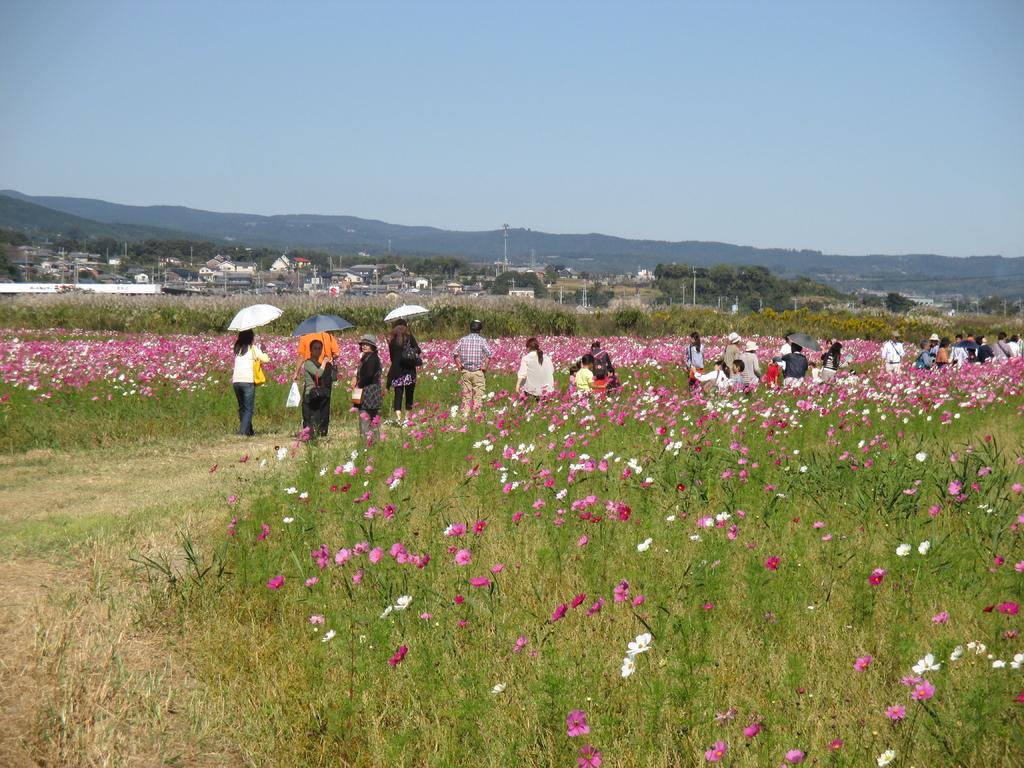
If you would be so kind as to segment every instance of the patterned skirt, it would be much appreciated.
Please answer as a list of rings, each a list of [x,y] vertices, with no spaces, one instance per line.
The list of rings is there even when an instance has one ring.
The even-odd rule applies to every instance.
[[[397,377],[392,381],[391,386],[393,388],[410,386],[415,383],[415,374],[409,373]]]

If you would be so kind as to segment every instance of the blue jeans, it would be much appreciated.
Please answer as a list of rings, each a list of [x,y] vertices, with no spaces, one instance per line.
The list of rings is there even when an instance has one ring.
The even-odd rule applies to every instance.
[[[252,421],[254,413],[255,397],[255,384],[251,383],[233,383],[233,387],[238,403],[240,425],[238,434],[245,436],[252,436],[254,433],[252,426]]]

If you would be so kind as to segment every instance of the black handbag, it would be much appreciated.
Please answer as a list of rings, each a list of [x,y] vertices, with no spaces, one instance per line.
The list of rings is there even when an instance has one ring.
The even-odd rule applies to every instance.
[[[331,384],[330,377],[325,376],[326,382],[321,377],[314,377],[314,386],[307,391],[306,396],[307,400],[310,404],[321,403],[331,397]]]
[[[402,350],[400,360],[403,368],[413,368],[422,366],[422,360],[419,348],[413,344],[411,340],[406,342]]]

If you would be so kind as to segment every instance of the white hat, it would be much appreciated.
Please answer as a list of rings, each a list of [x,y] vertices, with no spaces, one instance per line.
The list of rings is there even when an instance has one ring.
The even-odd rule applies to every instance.
[[[727,338],[730,342],[734,343],[739,342],[741,337],[735,332],[730,332]]]
[[[754,352],[758,351],[758,346],[753,340],[749,340],[746,344],[745,351],[748,352]]]

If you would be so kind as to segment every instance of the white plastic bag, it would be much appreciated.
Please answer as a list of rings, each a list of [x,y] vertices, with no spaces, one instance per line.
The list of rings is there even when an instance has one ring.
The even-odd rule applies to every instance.
[[[299,388],[296,382],[293,382],[288,395],[286,403],[286,408],[294,408],[300,405],[301,400]]]

